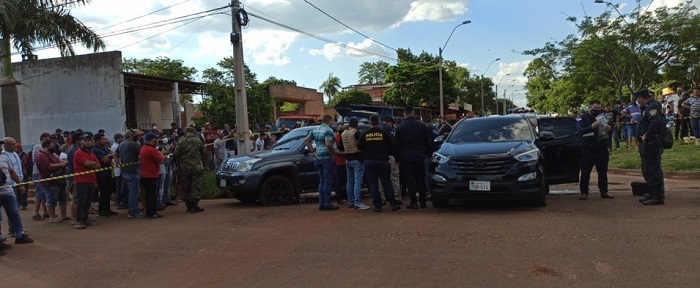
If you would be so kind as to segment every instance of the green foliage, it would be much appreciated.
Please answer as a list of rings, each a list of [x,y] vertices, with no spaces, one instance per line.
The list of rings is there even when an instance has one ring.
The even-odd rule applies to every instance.
[[[700,172],[700,153],[697,153],[697,147],[692,144],[681,144],[681,142],[677,140],[674,144],[673,148],[664,150],[662,157],[662,166],[664,172],[674,172],[678,171],[691,172]],[[641,164],[639,152],[637,150],[631,149],[632,150],[615,151],[611,153],[609,167],[613,168],[641,170]],[[624,147],[623,143],[620,144]]]
[[[205,170],[203,175],[202,186],[202,190],[201,199],[217,199],[221,198],[224,194],[218,186],[217,184],[215,172],[211,171]]]
[[[398,56],[399,60],[397,64],[389,67],[386,71],[386,82],[393,84],[383,95],[382,100],[389,105],[398,106],[408,105],[419,106],[438,107],[440,102],[439,95],[439,61],[438,57],[431,55],[424,51],[419,55],[415,55],[408,49],[398,49]],[[445,106],[456,101],[460,92],[455,87],[454,79],[450,73],[443,73],[443,86],[444,102]]]
[[[75,56],[74,45],[77,43],[95,51],[105,49],[105,44],[99,35],[70,14],[70,7],[86,4],[91,1],[51,0],[0,0],[0,34],[3,40],[3,49],[8,49],[12,46],[23,54],[30,54],[37,49],[36,45],[45,45],[57,47],[62,56]],[[1,56],[3,65],[4,76],[12,76],[10,53],[5,53]]]
[[[194,77],[198,71],[192,67],[185,66],[183,60],[173,60],[167,57],[158,57],[154,59],[146,59],[148,58],[141,59],[129,58],[124,60],[123,65],[123,70],[126,72],[147,75],[179,80],[194,81]]]
[[[282,112],[293,112],[298,110],[300,106],[298,103],[284,102],[284,104],[280,106],[279,111]]]
[[[383,84],[386,77],[386,71],[389,67],[389,63],[380,60],[376,62],[365,62],[360,65],[360,70],[358,71],[359,81],[360,84]]]
[[[341,82],[339,78],[333,75],[333,73],[330,73],[327,80],[324,81],[319,88],[324,92],[322,93],[328,97],[328,102],[326,103],[330,103],[336,95],[340,92],[341,88]]]
[[[673,8],[660,8],[653,11],[646,11],[646,6],[637,1],[637,7],[623,17],[617,17],[609,10],[596,17],[587,16],[580,20],[570,16],[567,20],[575,24],[579,30],[577,35],[571,35],[556,43],[546,43],[544,47],[523,52],[537,57],[524,73],[528,78],[528,104],[540,110],[564,112],[570,107],[577,107],[591,99],[599,99],[604,102],[611,102],[618,98],[629,99],[630,93],[644,88],[658,86],[661,82],[673,85],[687,83],[690,79],[694,84],[700,80],[700,69],[696,64],[700,59],[697,42],[700,37],[700,16],[696,11],[696,7],[689,2],[683,3]]]
[[[330,108],[336,106],[340,101],[345,100],[350,104],[372,104],[372,97],[367,93],[354,89],[343,91],[337,94],[329,104]]]
[[[232,124],[235,120],[234,64],[233,58],[227,57],[217,63],[218,68],[211,68],[207,69],[202,72],[203,78],[206,84],[207,95],[198,106],[199,111],[202,112],[204,117],[199,121],[204,122],[210,122],[216,127],[222,127],[227,123]],[[274,102],[269,92],[269,85],[274,84],[286,84],[297,85],[294,81],[279,79],[271,77],[261,83],[258,82],[255,73],[251,72],[248,66],[244,65],[249,122],[252,126],[255,123],[263,124],[273,122],[272,116]]]

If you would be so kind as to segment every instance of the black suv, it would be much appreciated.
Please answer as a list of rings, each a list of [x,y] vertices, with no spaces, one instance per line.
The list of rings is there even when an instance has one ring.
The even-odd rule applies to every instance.
[[[546,206],[546,195],[549,191],[549,185],[554,184],[578,182],[580,157],[580,143],[575,119],[569,117],[530,119],[523,115],[512,115],[463,119],[455,125],[450,135],[438,141],[443,143],[431,158],[430,181],[432,202],[435,207],[446,207],[451,199],[484,200],[495,199],[527,200],[536,206]]]
[[[270,150],[243,155],[230,158],[223,162],[216,175],[217,185],[222,188],[230,190],[235,198],[245,203],[252,203],[259,201],[262,206],[291,204],[297,202],[302,189],[317,189],[319,181],[318,172],[314,165],[314,156],[310,154],[305,146],[305,139],[309,132],[319,126],[307,126],[290,131],[280,139]]]

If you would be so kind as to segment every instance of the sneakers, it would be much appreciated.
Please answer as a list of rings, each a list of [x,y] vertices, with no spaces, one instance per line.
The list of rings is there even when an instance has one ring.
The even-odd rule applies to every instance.
[[[77,222],[74,224],[74,228],[77,229],[85,229],[87,226],[79,222]]]
[[[112,215],[107,212],[100,212],[97,214],[97,218],[107,218],[112,217],[110,216]]]
[[[9,244],[3,243],[5,242],[0,242],[0,250],[7,250],[12,248],[13,247]]]
[[[370,206],[364,204],[364,203],[360,203],[355,205],[355,209],[360,210],[367,210],[371,208]]]
[[[34,241],[34,240],[30,238],[27,234],[23,234],[21,237],[15,238],[14,244],[26,244],[33,243]]]
[[[198,206],[193,206],[188,209],[188,212],[194,214],[192,213],[196,213],[204,211],[204,209]]]
[[[145,218],[150,219],[164,218],[163,217],[165,216],[158,214],[154,214],[150,215],[146,215]]]
[[[128,216],[129,219],[143,218],[144,216],[144,214],[143,214],[139,212],[140,213],[130,214]]]

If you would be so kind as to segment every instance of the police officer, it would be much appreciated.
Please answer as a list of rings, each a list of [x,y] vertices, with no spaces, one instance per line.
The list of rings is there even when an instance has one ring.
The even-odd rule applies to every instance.
[[[205,149],[202,141],[195,135],[196,131],[195,127],[187,127],[185,131],[186,133],[186,138],[180,140],[173,155],[174,160],[178,161],[182,176],[182,183],[184,194],[184,198],[187,208],[187,212],[196,213],[205,210],[198,206],[199,198],[202,191],[202,181],[204,166]]]
[[[385,196],[390,205],[393,212],[401,209],[395,197],[390,177],[391,171],[389,162],[389,157],[393,149],[391,135],[379,127],[379,117],[373,114],[370,118],[370,124],[371,128],[361,135],[356,148],[362,151],[364,162],[364,171],[367,178],[370,191],[373,197],[374,212],[382,212],[382,198],[377,184],[380,182],[385,192]]]
[[[582,145],[581,149],[582,153],[581,168],[580,189],[581,193],[580,200],[588,200],[590,173],[595,165],[598,176],[598,187],[601,194],[601,198],[608,199],[614,199],[614,197],[608,193],[608,185],[607,172],[609,159],[608,142],[609,132],[612,128],[611,123],[607,123],[600,101],[596,100],[589,101],[589,112],[584,114],[581,120],[579,133],[582,138]]]
[[[410,209],[418,209],[418,201],[419,199],[421,208],[426,208],[426,195],[427,189],[424,176],[426,172],[424,160],[428,156],[432,144],[424,124],[416,117],[412,106],[406,106],[404,112],[405,120],[396,128],[393,140],[397,158],[396,161],[400,169],[400,176],[402,185],[407,188],[411,198],[411,203],[405,208]],[[420,194],[418,200],[416,194]]]
[[[639,151],[641,160],[642,172],[645,180],[651,189],[651,194],[639,201],[644,205],[663,205],[665,192],[664,187],[664,182],[661,161],[661,156],[663,152],[663,147],[661,139],[664,129],[668,129],[664,125],[665,120],[662,111],[662,105],[655,99],[648,89],[633,93],[635,98],[643,112],[641,118],[638,123],[636,135],[639,141]]]

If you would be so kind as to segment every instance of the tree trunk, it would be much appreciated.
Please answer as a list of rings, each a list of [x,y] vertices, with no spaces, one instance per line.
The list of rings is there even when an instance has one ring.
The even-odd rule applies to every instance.
[[[18,91],[16,84],[9,84],[1,88],[2,93],[1,97],[3,113],[4,135],[15,138],[17,142],[22,142],[21,133]],[[2,64],[3,78],[8,78],[12,79],[13,75],[11,59],[10,39],[8,35],[3,35],[1,59]]]

